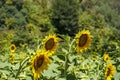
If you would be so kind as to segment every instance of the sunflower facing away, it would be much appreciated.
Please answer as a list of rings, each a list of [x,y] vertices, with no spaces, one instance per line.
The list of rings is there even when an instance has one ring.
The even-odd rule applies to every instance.
[[[14,64],[15,60],[14,59],[14,53],[10,53],[9,55],[9,59],[12,64]]]
[[[43,45],[43,49],[48,52],[48,56],[53,54],[55,51],[57,47],[58,43],[58,37],[57,39],[56,35],[51,35],[47,36],[44,40]]]
[[[16,49],[16,47],[13,43],[10,47],[10,52],[14,53]]]
[[[103,57],[104,61],[106,62],[110,60],[110,58],[108,54],[104,54]]]
[[[46,52],[42,51],[38,53],[37,54],[37,55],[32,58],[32,67],[31,65],[33,76],[34,74],[34,80],[39,80],[37,79],[41,76],[42,72],[48,68],[48,64],[52,63],[51,62],[51,61],[45,53]]]
[[[107,65],[105,69],[105,76],[106,80],[111,80],[115,72],[115,68],[111,63]]]
[[[91,36],[89,30],[83,30],[83,31],[78,33],[78,35],[77,33],[75,39],[76,37],[76,45],[77,43],[76,50],[78,52],[82,52],[82,51],[87,49],[89,46],[91,42]]]

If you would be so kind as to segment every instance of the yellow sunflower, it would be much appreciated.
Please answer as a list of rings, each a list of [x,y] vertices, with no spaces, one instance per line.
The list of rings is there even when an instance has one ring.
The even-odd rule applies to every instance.
[[[111,80],[115,72],[115,66],[111,65],[113,64],[111,63],[107,65],[105,69],[105,76],[106,80]]]
[[[10,48],[10,52],[14,53],[16,49],[16,46],[13,44],[11,44]]]
[[[58,37],[57,39],[56,35],[50,35],[46,37],[43,42],[43,49],[48,52],[48,56],[53,54],[57,48],[58,42]]]
[[[37,53],[37,55],[32,58],[32,65],[31,65],[33,76],[34,74],[34,80],[39,80],[37,79],[41,76],[41,72],[42,74],[43,70],[46,70],[48,68],[48,64],[52,62],[51,61],[45,53],[44,51],[40,51],[42,52]]]
[[[104,54],[103,57],[104,61],[106,62],[110,60],[110,58],[108,54]]]
[[[23,52],[21,52],[19,53],[19,57],[22,61],[23,60],[25,56]]]
[[[84,50],[88,49],[89,46],[91,42],[91,36],[89,30],[83,30],[83,31],[78,33],[78,35],[77,33],[75,39],[76,37],[76,45],[77,43],[76,50],[78,52],[82,52]]]
[[[14,64],[15,60],[14,59],[14,54],[12,53],[9,54],[9,59],[12,64]]]

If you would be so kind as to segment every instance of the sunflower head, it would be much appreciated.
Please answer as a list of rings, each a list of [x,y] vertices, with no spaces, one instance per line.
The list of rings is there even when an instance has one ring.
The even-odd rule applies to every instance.
[[[76,45],[77,43],[76,50],[78,52],[82,52],[84,50],[88,49],[89,46],[91,42],[91,36],[89,30],[83,30],[83,31],[78,33],[78,35],[77,33],[75,39],[76,37]]]
[[[21,52],[19,53],[19,57],[22,61],[23,60],[25,56],[23,52]]]
[[[14,64],[15,60],[14,59],[14,54],[12,53],[9,54],[9,59],[12,64]]]
[[[91,59],[94,61],[96,61],[96,58],[94,57]]]
[[[51,61],[45,53],[46,52],[42,51],[38,53],[37,54],[37,55],[33,57],[32,62],[32,67],[31,65],[33,76],[34,74],[34,80],[37,80],[41,75],[44,69],[45,71],[48,67],[48,64],[52,62]]]
[[[10,52],[14,53],[16,49],[16,47],[13,43],[10,47]]]
[[[58,37],[57,39],[56,35],[51,35],[47,36],[44,40],[43,45],[43,49],[48,52],[48,55],[52,55],[52,53],[54,53],[57,47],[58,43]]]
[[[115,66],[111,65],[113,64],[111,63],[107,65],[105,69],[105,76],[106,80],[111,80],[111,79],[113,76],[115,72]]]
[[[110,60],[110,58],[108,54],[104,54],[103,57],[104,61],[106,62]]]

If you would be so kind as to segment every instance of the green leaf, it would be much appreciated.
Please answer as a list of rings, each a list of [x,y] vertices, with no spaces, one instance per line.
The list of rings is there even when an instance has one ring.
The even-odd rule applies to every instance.
[[[58,78],[60,79],[56,79],[59,80],[67,80],[64,78]]]
[[[116,72],[115,76],[114,77],[115,80],[120,80],[120,72]]]
[[[7,70],[0,70],[0,74],[1,73],[8,75],[11,73]]]
[[[0,62],[0,70],[2,68],[9,67],[7,66],[12,67],[12,66],[10,63],[6,62]]]
[[[68,53],[68,51],[64,48],[62,48],[62,51],[66,53]]]
[[[43,75],[44,76],[48,77],[46,78],[55,77],[59,74],[60,74],[60,71],[58,70],[57,69],[59,65],[57,64],[52,63],[51,65],[50,63],[48,70],[44,70]]]

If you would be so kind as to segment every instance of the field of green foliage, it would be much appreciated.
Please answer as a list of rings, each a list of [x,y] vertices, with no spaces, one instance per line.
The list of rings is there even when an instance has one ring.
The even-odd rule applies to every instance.
[[[120,0],[0,0],[0,80],[120,80],[120,4]]]

